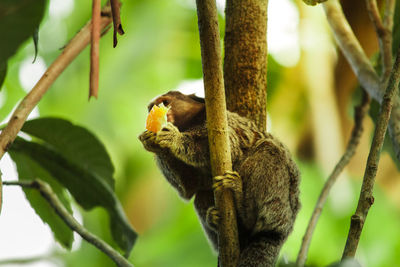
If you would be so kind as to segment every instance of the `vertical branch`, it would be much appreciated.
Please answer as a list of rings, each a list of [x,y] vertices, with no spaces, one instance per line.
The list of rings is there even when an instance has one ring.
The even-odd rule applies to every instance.
[[[196,0],[197,9],[203,71],[206,107],[207,125],[209,140],[212,171],[213,176],[222,175],[227,171],[232,170],[231,158],[229,142],[227,131],[227,119],[221,57],[218,18],[215,0]],[[239,258],[239,250],[237,226],[235,210],[233,203],[232,191],[223,190],[222,192],[214,191],[215,203],[221,217],[218,227],[218,243],[219,259],[222,266],[236,266]]]
[[[354,154],[359,143],[360,138],[363,131],[362,123],[364,118],[367,113],[369,108],[370,98],[367,93],[363,90],[363,96],[362,103],[355,108],[354,121],[354,126],[345,152],[337,164],[329,177],[326,182],[320,194],[309,222],[306,230],[296,262],[296,266],[300,267],[304,266],[307,256],[308,251],[315,228],[327,199],[331,189],[339,176]]]
[[[392,41],[391,30],[383,24],[379,11],[376,0],[366,0],[367,9],[370,19],[374,26],[378,39],[381,56],[382,62],[382,80],[385,81],[389,77],[392,65]],[[387,18],[385,23],[388,23]]]
[[[362,186],[358,204],[355,214],[351,218],[351,224],[345,248],[342,256],[342,260],[348,257],[354,257],[359,241],[365,220],[370,207],[374,203],[373,190],[374,184],[382,147],[390,116],[394,99],[397,94],[398,87],[400,79],[400,47],[399,47],[396,58],[383,99],[380,113],[377,120],[375,131],[366,167]]]
[[[268,0],[227,0],[226,7],[225,51],[224,70],[225,89],[227,98],[227,103],[228,109],[253,120],[261,131],[266,130],[267,78],[267,12]]]
[[[92,7],[92,18],[91,41],[91,46],[90,69],[90,83],[89,100],[92,96],[98,98],[99,76],[99,50],[100,30],[101,8],[101,0],[93,0]]]
[[[57,78],[75,58],[90,42],[91,22],[89,21],[74,37],[66,46],[60,56],[53,62],[33,88],[25,97],[18,106],[12,115],[6,127],[2,131],[0,135],[0,160],[16,137],[30,113]],[[101,29],[105,29],[111,22],[111,13],[109,7],[105,6],[102,11],[101,24]]]

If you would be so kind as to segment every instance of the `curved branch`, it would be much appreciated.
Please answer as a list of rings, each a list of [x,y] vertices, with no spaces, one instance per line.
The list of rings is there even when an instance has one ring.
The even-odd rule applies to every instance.
[[[399,47],[396,58],[383,99],[381,110],[376,123],[375,131],[366,167],[362,186],[358,204],[355,214],[352,216],[350,228],[345,248],[342,256],[342,260],[348,257],[354,257],[359,241],[365,220],[370,207],[374,203],[373,188],[380,158],[380,154],[383,144],[395,96],[397,95],[398,87],[400,79],[400,47]]]
[[[67,210],[61,202],[48,184],[41,180],[37,179],[28,182],[26,181],[20,181],[12,182],[4,181],[3,184],[6,185],[14,185],[38,190],[42,196],[51,206],[59,216],[67,225],[71,229],[76,232],[84,239],[96,247],[103,252],[116,263],[117,266],[126,267],[132,267],[133,265],[126,259],[120,254],[100,238],[90,232],[80,224],[75,219]]]
[[[364,90],[363,95],[362,103],[355,108],[354,121],[354,126],[345,152],[326,181],[324,186],[320,194],[309,222],[307,227],[306,232],[303,238],[301,246],[300,251],[297,258],[296,265],[300,267],[304,266],[311,241],[315,228],[320,216],[330,191],[340,174],[348,163],[354,154],[359,143],[360,138],[363,131],[362,123],[364,118],[367,113],[369,108],[370,98]]]
[[[90,42],[91,26],[91,21],[89,21],[75,36],[66,46],[60,56],[53,62],[34,87],[25,97],[18,106],[12,115],[7,125],[1,133],[0,136],[0,160],[16,137],[30,113],[38,103],[56,79],[75,58]],[[102,10],[101,25],[101,29],[104,30],[112,22],[110,6],[105,6]]]
[[[323,5],[326,15],[336,40],[340,48],[350,65],[357,77],[362,87],[366,89],[370,96],[380,102],[384,92],[380,89],[379,78],[372,66],[368,58],[365,54],[346,19],[340,4],[338,0],[330,0],[322,4]]]
[[[346,58],[357,77],[360,84],[369,94],[374,99],[382,105],[384,90],[386,87],[386,80],[382,79],[380,80],[364,52],[353,32],[344,15],[340,4],[338,0],[329,0],[323,4],[326,15],[336,40],[342,52]],[[396,157],[399,162],[400,160],[400,97],[395,95],[391,117],[389,123],[389,131]],[[386,20],[384,17],[384,24],[391,27],[389,21],[393,11],[393,4],[391,0],[389,0]]]
[[[211,164],[213,176],[223,175],[227,171],[232,171],[231,156],[227,128],[227,118],[223,77],[222,71],[221,54],[219,33],[218,18],[215,0],[196,0],[197,9],[203,71],[205,95],[206,112]],[[220,264],[225,267],[228,266],[236,267],[239,257],[239,249],[238,234],[235,210],[233,203],[233,196],[231,190],[214,190],[215,205],[219,212],[221,219],[218,228],[218,248]]]

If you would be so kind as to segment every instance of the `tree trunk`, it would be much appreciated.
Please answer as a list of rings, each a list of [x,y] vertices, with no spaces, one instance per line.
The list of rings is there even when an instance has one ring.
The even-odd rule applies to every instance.
[[[228,109],[252,120],[256,123],[260,130],[266,130],[267,64],[267,12],[268,0],[227,0],[226,11],[225,50],[224,75],[226,96]]]

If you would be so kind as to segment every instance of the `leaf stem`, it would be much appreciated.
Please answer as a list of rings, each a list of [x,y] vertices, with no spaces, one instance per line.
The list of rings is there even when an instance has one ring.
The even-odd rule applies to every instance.
[[[96,247],[103,252],[115,262],[117,266],[125,267],[129,267],[133,266],[130,262],[105,242],[95,235],[90,232],[80,224],[75,219],[67,210],[61,202],[48,184],[43,181],[39,179],[36,179],[32,181],[4,181],[2,185],[13,186],[20,186],[26,188],[30,188],[38,190],[44,199],[46,199],[51,206],[59,216],[67,225],[71,229],[76,232],[84,239]]]

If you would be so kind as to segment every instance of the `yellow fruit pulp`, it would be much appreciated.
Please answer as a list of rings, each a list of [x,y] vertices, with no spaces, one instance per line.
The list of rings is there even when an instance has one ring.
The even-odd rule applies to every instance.
[[[166,115],[169,109],[167,106],[166,108],[162,102],[159,106],[155,105],[153,106],[148,115],[146,121],[146,129],[155,133],[159,131],[167,122],[167,117]]]

